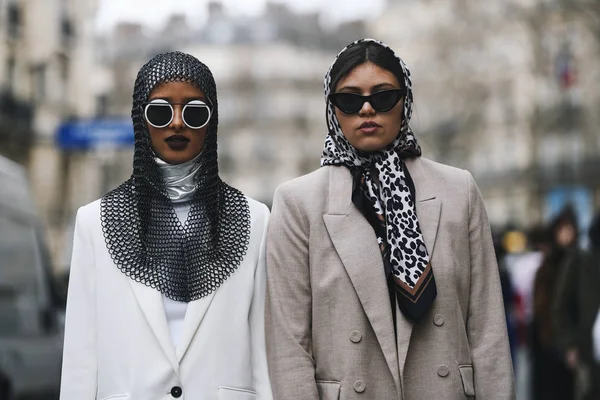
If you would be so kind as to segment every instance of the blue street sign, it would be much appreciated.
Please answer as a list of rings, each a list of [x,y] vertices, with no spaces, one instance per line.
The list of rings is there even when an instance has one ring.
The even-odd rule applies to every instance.
[[[134,143],[134,135],[132,122],[128,119],[98,119],[94,120],[90,120],[66,122],[59,126],[56,137],[57,143],[60,148],[70,150],[74,149],[85,150],[101,147],[108,147],[123,148],[132,147]]]

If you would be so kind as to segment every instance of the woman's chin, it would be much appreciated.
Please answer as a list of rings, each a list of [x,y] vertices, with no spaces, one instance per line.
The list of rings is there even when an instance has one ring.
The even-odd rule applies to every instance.
[[[370,137],[360,140],[355,143],[351,143],[354,148],[362,152],[376,152],[384,149],[390,144],[389,141],[381,140],[383,139]]]
[[[157,154],[160,159],[165,162],[172,165],[176,165],[184,163],[189,161],[195,158],[199,153],[186,151],[185,152],[181,151],[174,151],[170,150],[168,151],[164,151]]]

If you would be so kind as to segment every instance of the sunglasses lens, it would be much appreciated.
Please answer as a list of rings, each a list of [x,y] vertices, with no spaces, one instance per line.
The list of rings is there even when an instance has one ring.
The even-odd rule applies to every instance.
[[[146,111],[146,118],[148,123],[156,127],[164,127],[170,123],[173,115],[172,107],[168,104],[164,104],[160,103],[154,104],[152,103],[147,106]]]
[[[183,111],[183,119],[187,126],[193,129],[198,129],[202,127],[207,123],[210,118],[210,111],[207,105],[201,104],[195,104],[191,103],[191,104],[186,105]]]
[[[344,113],[350,114],[358,112],[361,108],[364,102],[362,96],[350,93],[336,93],[330,97],[333,104]]]
[[[399,101],[402,95],[402,92],[395,90],[386,90],[373,94],[371,98],[371,104],[376,111],[383,112],[391,110]]]

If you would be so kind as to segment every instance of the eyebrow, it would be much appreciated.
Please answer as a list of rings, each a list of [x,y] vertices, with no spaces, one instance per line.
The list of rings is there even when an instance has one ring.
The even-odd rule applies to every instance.
[[[371,87],[371,93],[378,90],[378,89],[387,88],[395,88],[395,86],[391,83],[380,83],[382,84],[378,84]],[[345,86],[341,88],[338,91],[346,90],[356,92],[362,92],[362,88],[355,86]]]
[[[189,96],[191,97],[187,97],[183,98],[183,103],[187,103],[194,100],[200,100],[204,102],[208,101],[206,97],[207,96]],[[167,102],[172,102],[172,98],[168,96],[158,96],[154,97],[150,97],[149,100],[155,100],[159,99],[169,101]]]

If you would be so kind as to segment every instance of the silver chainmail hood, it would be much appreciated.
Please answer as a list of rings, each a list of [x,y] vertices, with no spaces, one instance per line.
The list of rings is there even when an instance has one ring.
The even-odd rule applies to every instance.
[[[158,54],[140,69],[134,86],[132,114],[135,142],[132,176],[117,188],[105,195],[101,201],[102,228],[108,250],[116,266],[130,278],[156,289],[169,298],[178,301],[189,302],[205,296],[217,289],[239,266],[247,251],[250,233],[249,203],[242,193],[224,183],[218,176],[217,147],[218,106],[215,82],[210,69],[194,57],[180,52]],[[182,225],[175,212],[167,187],[151,146],[149,132],[143,116],[143,106],[153,89],[162,83],[172,81],[188,82],[202,89],[214,107],[203,150],[195,162],[198,168],[193,175],[195,189],[191,191],[191,207],[187,221]]]

